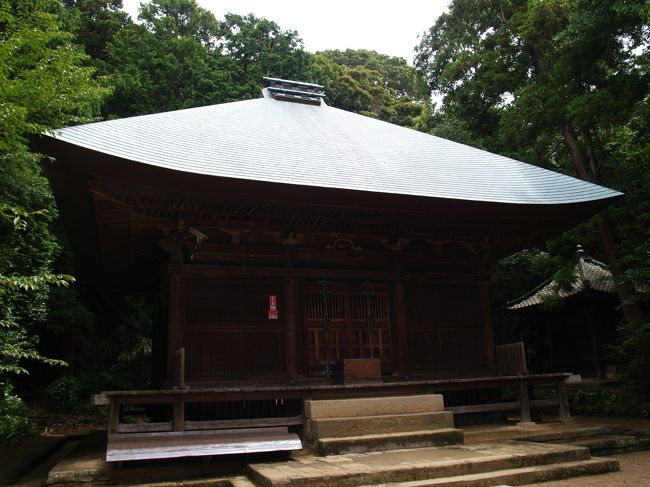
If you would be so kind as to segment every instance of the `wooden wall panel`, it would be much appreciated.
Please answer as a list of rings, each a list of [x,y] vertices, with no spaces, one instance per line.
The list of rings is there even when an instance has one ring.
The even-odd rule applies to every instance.
[[[414,372],[439,373],[443,374],[452,369],[479,369],[487,366],[484,343],[484,321],[478,285],[419,281],[409,281],[405,283],[408,360],[409,369]]]
[[[226,378],[281,375],[286,373],[285,313],[284,282],[279,279],[249,279],[194,277],[184,277],[181,303],[184,339],[186,351],[186,371],[188,380],[203,380],[213,378]],[[268,319],[269,295],[276,295],[279,318],[275,320]]]

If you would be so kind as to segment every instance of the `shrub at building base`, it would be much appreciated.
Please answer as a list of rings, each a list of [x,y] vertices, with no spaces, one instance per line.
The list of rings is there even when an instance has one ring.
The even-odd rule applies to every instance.
[[[27,411],[25,406],[21,399],[13,393],[13,388],[10,384],[4,383],[0,383],[0,448],[10,447],[25,438],[34,434],[36,429],[35,424],[27,415]]]

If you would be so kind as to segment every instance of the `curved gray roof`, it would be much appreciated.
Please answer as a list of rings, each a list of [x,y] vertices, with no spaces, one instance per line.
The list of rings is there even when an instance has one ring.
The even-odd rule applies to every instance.
[[[564,204],[599,200],[620,196],[616,191],[511,159],[423,133],[324,105],[310,105],[265,98],[222,104],[82,125],[58,130],[55,136],[58,140],[132,161],[174,170],[220,177],[310,186],[451,199],[520,204]]]
[[[508,306],[508,309],[519,309],[542,304],[547,301],[563,299],[577,294],[587,289],[591,289],[602,292],[608,293],[612,293],[616,292],[613,276],[606,265],[586,255],[581,251],[579,251],[572,273],[573,279],[569,288],[564,288],[557,282],[551,279],[546,281],[529,294],[517,300]]]

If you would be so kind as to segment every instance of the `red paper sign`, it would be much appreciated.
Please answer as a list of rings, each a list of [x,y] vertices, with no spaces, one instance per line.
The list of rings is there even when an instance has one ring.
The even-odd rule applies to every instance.
[[[278,313],[276,305],[276,296],[274,295],[269,295],[269,304],[268,319],[273,320],[277,320],[278,318]]]

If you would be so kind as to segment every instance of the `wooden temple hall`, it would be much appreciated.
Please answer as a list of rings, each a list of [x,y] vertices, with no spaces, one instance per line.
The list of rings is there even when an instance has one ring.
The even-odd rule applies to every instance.
[[[267,78],[268,88],[256,99],[69,127],[43,138],[41,151],[57,159],[45,165],[84,280],[105,292],[126,295],[142,291],[158,296],[154,338],[155,391],[109,391],[95,397],[97,403],[111,404],[109,423],[109,461],[202,453],[134,447],[138,435],[158,435],[157,446],[182,433],[207,447],[209,454],[260,449],[291,449],[316,437],[309,419],[318,400],[391,397],[510,386],[521,392],[519,400],[502,406],[521,411],[521,421],[530,421],[530,407],[537,405],[525,395],[530,384],[557,384],[560,415],[568,415],[562,386],[568,374],[533,375],[506,349],[501,360],[493,339],[485,268],[494,260],[573,227],[622,196],[615,191],[478,149],[328,106],[319,85]],[[126,404],[160,405],[150,424],[124,423],[119,409]],[[499,405],[470,403],[447,407],[457,413],[499,409]],[[228,447],[225,430],[240,447]]]

